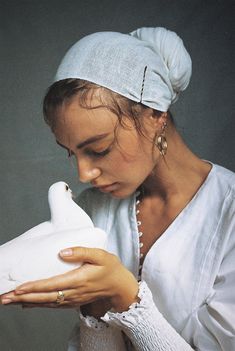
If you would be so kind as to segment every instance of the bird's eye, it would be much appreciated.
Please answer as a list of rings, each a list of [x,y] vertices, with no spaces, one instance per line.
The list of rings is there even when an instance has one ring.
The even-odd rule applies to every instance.
[[[69,190],[69,186],[67,185],[65,187],[67,192]]]

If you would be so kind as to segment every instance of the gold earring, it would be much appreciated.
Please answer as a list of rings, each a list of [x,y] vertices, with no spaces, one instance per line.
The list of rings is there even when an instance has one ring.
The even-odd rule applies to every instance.
[[[168,144],[165,135],[165,130],[167,126],[167,124],[165,121],[162,127],[162,131],[160,135],[158,136],[156,136],[155,143],[159,150],[161,155],[164,156],[166,155],[167,151]]]

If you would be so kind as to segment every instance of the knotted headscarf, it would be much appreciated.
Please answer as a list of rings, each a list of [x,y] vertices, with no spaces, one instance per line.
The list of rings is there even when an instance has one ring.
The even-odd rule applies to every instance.
[[[154,109],[165,112],[169,109],[170,105],[176,101],[180,92],[184,90],[188,85],[191,76],[192,66],[190,57],[184,46],[182,41],[177,34],[164,28],[159,27],[155,28],[141,28],[134,31],[129,34],[124,34],[116,32],[99,32],[86,36],[73,45],[66,54],[58,68],[55,79],[55,81],[70,78],[78,78],[92,82],[118,93],[134,101],[139,102]]]

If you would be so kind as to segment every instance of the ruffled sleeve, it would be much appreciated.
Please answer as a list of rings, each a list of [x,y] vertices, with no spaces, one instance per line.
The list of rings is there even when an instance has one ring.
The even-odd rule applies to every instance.
[[[193,351],[191,347],[174,329],[166,320],[158,310],[153,301],[152,295],[150,290],[145,282],[141,282],[138,296],[141,302],[132,304],[127,311],[120,313],[107,312],[101,319],[111,326],[112,326],[124,331],[125,333],[131,341],[136,351],[151,351],[155,350],[162,351]]]

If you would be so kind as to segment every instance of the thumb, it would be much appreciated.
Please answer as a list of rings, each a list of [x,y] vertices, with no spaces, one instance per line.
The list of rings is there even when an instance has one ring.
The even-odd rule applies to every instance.
[[[70,248],[67,248],[60,251],[59,254],[62,259],[69,262],[83,262],[95,264],[102,265],[105,259],[107,252],[104,250],[96,248],[78,247],[74,247]]]

